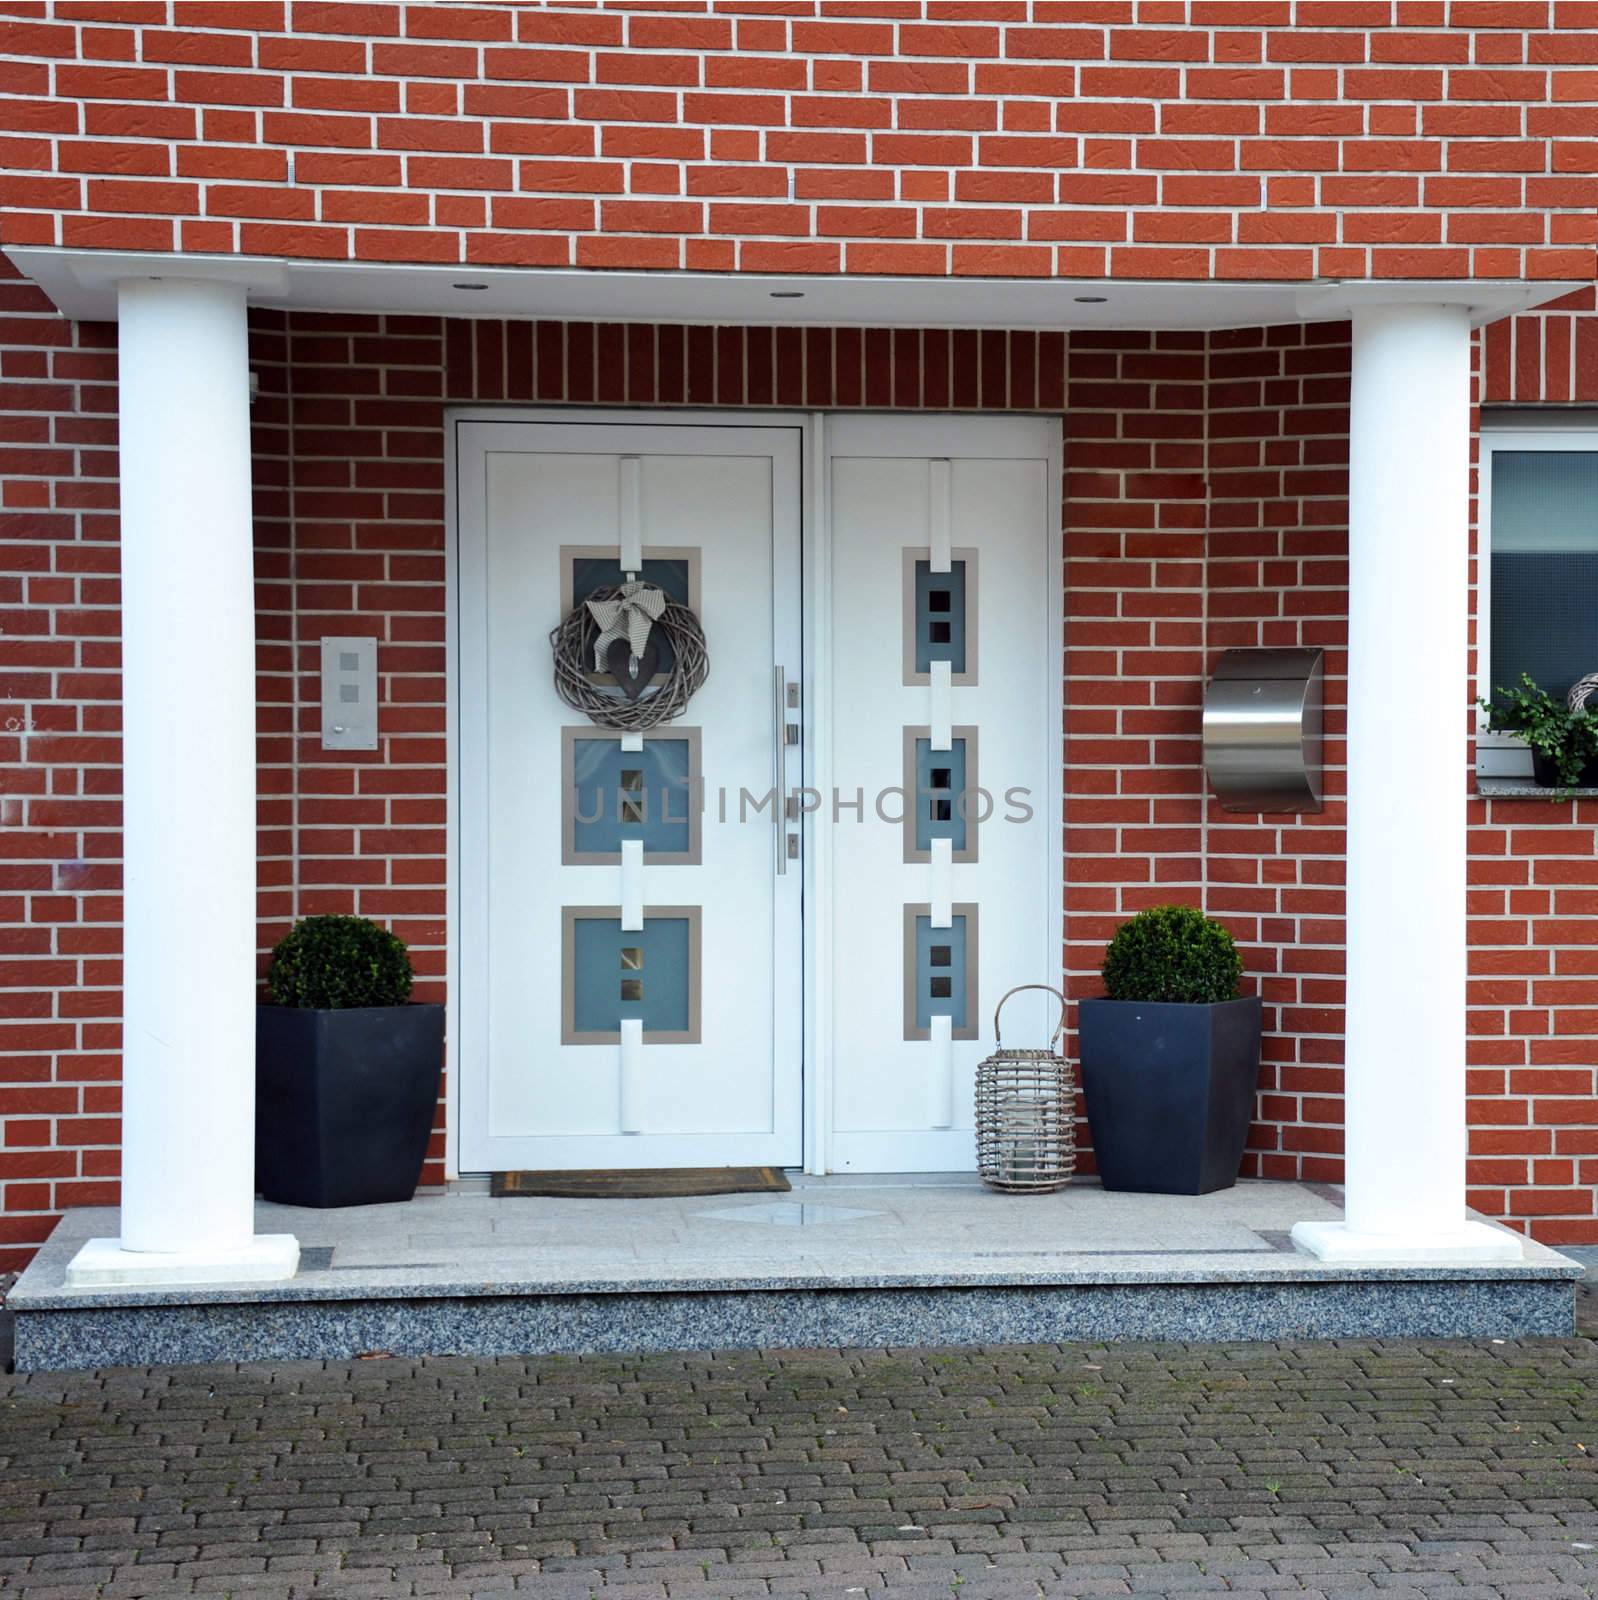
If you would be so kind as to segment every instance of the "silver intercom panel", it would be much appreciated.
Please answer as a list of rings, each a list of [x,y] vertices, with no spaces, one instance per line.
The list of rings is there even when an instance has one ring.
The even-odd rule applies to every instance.
[[[377,698],[377,640],[373,637],[341,637],[324,637],[321,642],[322,723],[322,748],[332,750],[374,750],[378,748]]]

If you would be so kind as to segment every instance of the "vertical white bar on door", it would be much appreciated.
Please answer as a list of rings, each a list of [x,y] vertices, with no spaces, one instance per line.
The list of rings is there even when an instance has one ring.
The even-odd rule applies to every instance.
[[[951,463],[946,459],[930,459],[929,464],[929,570],[933,573],[948,573],[951,569]]]
[[[620,1022],[619,1131],[623,1134],[638,1134],[642,1132],[641,1114],[643,1053],[642,1018],[626,1018]]]
[[[949,1128],[953,1120],[953,1056],[952,1017],[937,1014],[929,1019],[928,1122],[933,1129]],[[951,468],[948,459],[929,460],[929,571],[948,574],[952,566],[951,539]],[[933,751],[952,749],[952,664],[947,660],[929,663],[930,706],[928,743]],[[929,918],[932,928],[952,927],[952,840],[945,838],[931,840]]]
[[[619,483],[619,526],[620,566],[624,575],[637,575],[642,567],[641,458],[634,456],[622,456],[620,460]]]
[[[627,839],[621,842],[621,903],[620,918],[622,932],[638,932],[643,930],[643,840]]]
[[[929,675],[930,693],[929,737],[931,750],[949,750],[952,746],[952,664],[946,660],[931,662]]]
[[[929,1020],[929,1046],[930,1058],[928,1074],[929,1103],[928,1112],[930,1126],[939,1129],[952,1127],[954,1119],[954,1074],[952,1017],[948,1015],[934,1015]]]
[[[930,925],[935,928],[948,928],[952,926],[952,840],[946,837],[931,840],[930,867],[931,888],[929,898]]]

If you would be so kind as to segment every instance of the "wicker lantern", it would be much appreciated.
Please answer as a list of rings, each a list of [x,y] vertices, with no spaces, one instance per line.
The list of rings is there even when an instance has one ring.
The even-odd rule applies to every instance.
[[[978,1065],[975,1096],[978,1169],[983,1183],[996,1190],[1014,1193],[1038,1193],[1059,1190],[1072,1179],[1075,1163],[1075,1095],[1071,1068],[1057,1049],[1065,1026],[1065,997],[1048,985],[1019,985],[1001,998],[995,1013],[995,1051]],[[1061,1005],[1060,1020],[1047,1048],[1004,1048],[999,1023],[1004,1003],[1016,993],[1037,988],[1054,995]]]

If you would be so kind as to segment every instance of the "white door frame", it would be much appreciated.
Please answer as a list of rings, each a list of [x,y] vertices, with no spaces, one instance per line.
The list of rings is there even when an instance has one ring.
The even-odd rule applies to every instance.
[[[461,640],[459,634],[460,553],[457,428],[472,422],[561,422],[795,428],[801,433],[802,649],[801,719],[804,769],[813,787],[830,796],[833,780],[830,729],[821,726],[814,709],[830,705],[830,591],[833,552],[827,508],[828,414],[757,409],[611,408],[566,405],[533,407],[498,405],[447,406],[445,414],[446,522],[446,1017],[451,1048],[446,1079],[446,1177],[460,1177],[461,1075],[453,1041],[459,1039],[461,896]],[[1057,751],[1047,770],[1061,774],[1043,799],[1057,893],[1042,939],[1043,972],[1057,976],[1063,972],[1064,579],[1062,514],[1063,423],[1051,413],[1019,413],[985,418],[962,413],[892,412],[909,450],[952,455],[978,430],[994,438],[1007,423],[1055,423],[1049,430],[1046,550],[1048,568],[1058,576],[1060,603],[1049,608],[1050,724],[1038,732]],[[808,814],[802,821],[804,1002],[803,1096],[804,1170],[815,1175],[829,1171],[832,1067],[831,922],[832,863],[830,815],[824,827]]]

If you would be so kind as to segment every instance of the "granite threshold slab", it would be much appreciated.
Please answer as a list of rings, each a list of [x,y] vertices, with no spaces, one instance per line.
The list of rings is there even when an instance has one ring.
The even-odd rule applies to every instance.
[[[1324,1185],[1250,1182],[1204,1197],[1117,1195],[1084,1181],[1055,1196],[995,1196],[968,1177],[796,1178],[792,1194],[640,1201],[495,1199],[467,1185],[398,1205],[325,1212],[259,1205],[257,1229],[299,1236],[302,1269],[285,1283],[67,1289],[64,1269],[85,1239],[116,1235],[114,1208],[70,1211],[11,1292],[19,1369],[275,1358],[341,1359],[368,1352],[490,1354],[854,1345],[1003,1343],[1041,1340],[1563,1336],[1573,1331],[1574,1287],[1582,1266],[1522,1236],[1518,1261],[1324,1262],[1292,1248],[1293,1222],[1341,1217],[1341,1192]]]

